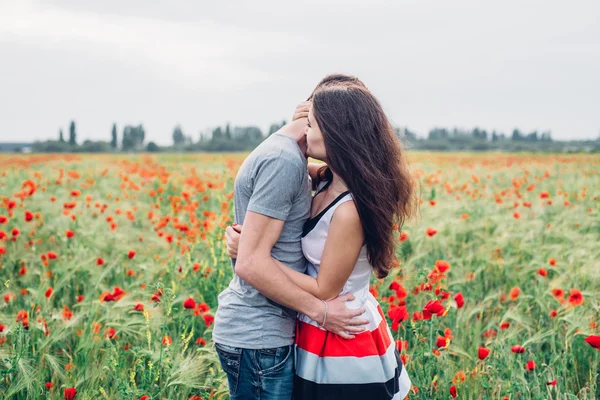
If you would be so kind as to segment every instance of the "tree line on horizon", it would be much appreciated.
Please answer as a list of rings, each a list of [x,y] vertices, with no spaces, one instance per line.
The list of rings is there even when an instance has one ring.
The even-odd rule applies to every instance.
[[[116,122],[112,125],[109,141],[98,141],[86,140],[79,144],[77,140],[76,122],[72,120],[69,125],[68,140],[64,137],[63,129],[59,130],[58,140],[37,141],[32,144],[32,152],[89,152],[93,153],[130,152],[239,152],[252,150],[265,139],[286,124],[285,120],[271,125],[268,132],[264,133],[256,126],[232,126],[228,124],[224,127],[219,126],[208,131],[200,133],[198,139],[194,140],[192,136],[186,135],[180,125],[176,125],[172,131],[172,146],[160,146],[152,141],[146,141],[146,133],[143,125],[125,125],[119,138]],[[490,132],[476,127],[470,130],[455,128],[451,129],[436,127],[430,130],[426,138],[419,138],[415,132],[403,127],[394,128],[397,135],[407,148],[417,150],[450,151],[583,151],[600,152],[600,135],[596,140],[562,141],[553,140],[550,131],[540,132],[535,131],[527,133],[516,128],[508,135],[494,130]]]

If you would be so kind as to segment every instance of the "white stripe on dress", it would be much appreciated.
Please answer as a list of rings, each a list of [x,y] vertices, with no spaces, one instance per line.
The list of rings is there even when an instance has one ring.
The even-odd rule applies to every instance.
[[[345,356],[335,357],[320,357],[312,353],[306,351],[296,346],[296,375],[306,380],[321,384],[342,384],[346,383],[353,384],[384,383],[393,378],[397,364],[395,354],[395,343],[392,342],[384,355],[380,356],[375,355],[362,357]]]

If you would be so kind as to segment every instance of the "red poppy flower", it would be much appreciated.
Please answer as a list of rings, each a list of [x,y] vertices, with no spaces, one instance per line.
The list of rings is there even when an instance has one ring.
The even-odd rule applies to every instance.
[[[149,398],[149,396],[145,395],[141,397],[140,396],[140,400],[148,400]]]
[[[51,251],[50,251],[47,253],[47,257],[50,259],[55,259],[57,258],[57,254],[55,252]]]
[[[450,265],[447,261],[441,260],[437,260],[435,263],[435,265],[439,272],[444,273],[450,269]]]
[[[516,301],[518,298],[520,294],[520,288],[518,287],[513,287],[510,292],[509,294],[510,298],[512,301]]]
[[[520,219],[520,213],[516,211],[513,214],[514,219]]]
[[[549,196],[550,196],[548,192],[544,191],[540,193],[540,198],[545,199],[545,198],[549,198]]]
[[[0,224],[6,224],[8,221],[8,217],[4,216],[5,215],[0,215]]]
[[[137,303],[134,307],[133,309],[136,311],[140,311],[143,312],[144,310],[144,305],[140,303]]]
[[[128,253],[128,257],[129,259],[133,259],[136,254],[137,253],[133,250],[130,250]]]
[[[583,303],[584,299],[584,298],[582,294],[579,290],[575,289],[571,289],[570,292],[570,296],[569,294],[568,300],[572,305],[577,306],[581,305]]]
[[[118,287],[114,287],[112,295],[113,299],[113,301],[119,301],[126,293],[124,290],[117,286]]]
[[[205,346],[206,344],[206,340],[204,338],[200,337],[196,339],[195,343],[200,346]]]
[[[210,327],[211,325],[214,321],[214,317],[211,315],[207,314],[203,316],[203,318],[207,327]]]
[[[25,219],[28,223],[29,222],[33,220],[33,213],[27,210],[26,210],[24,214],[25,214]]]
[[[97,266],[100,266],[104,264],[106,262],[101,258],[97,258],[96,262]]]
[[[205,303],[204,302],[197,305],[197,309],[202,313],[208,312],[210,310],[209,306]]]
[[[2,333],[6,327],[5,325],[1,324],[0,325],[0,333]]]
[[[520,354],[525,352],[525,348],[519,345],[514,345],[511,347],[511,351],[514,353]]]
[[[536,365],[534,361],[533,360],[529,360],[526,364],[526,369],[529,371],[533,371],[536,367]]]
[[[409,344],[408,346],[408,341],[398,340],[395,341],[396,345],[396,346],[399,352],[401,352],[404,350],[408,350]]]
[[[486,338],[493,338],[497,336],[497,332],[493,329],[491,329],[484,332],[483,335]]]
[[[554,266],[556,266],[556,259],[554,258],[550,258],[548,261],[549,265]]]
[[[427,228],[426,230],[426,234],[430,237],[432,237],[436,235],[438,231],[434,228]]]
[[[400,242],[404,242],[404,241],[408,240],[409,236],[408,237],[408,233],[404,232],[400,232],[402,233],[399,236],[399,238]]]
[[[66,388],[68,389],[64,389],[64,399],[67,400],[74,400],[77,393],[76,389],[74,388]]]
[[[153,293],[151,297],[151,300],[155,302],[160,302],[161,300],[160,298],[161,294],[159,293]]]
[[[183,304],[186,309],[194,309],[196,306],[196,304],[193,298],[191,297],[187,299],[186,299]]]
[[[50,287],[46,290],[45,295],[45,297],[48,298],[52,295],[53,291],[52,287]]]
[[[557,381],[555,378],[553,381],[547,382],[547,385],[550,386],[556,386],[557,382]]]
[[[69,230],[66,231],[66,236],[67,238],[71,238],[75,236],[75,233],[73,231]]]
[[[53,383],[51,382],[47,382],[46,381],[45,386],[47,389],[51,389],[53,387]]]
[[[555,318],[557,315],[557,310],[555,309],[553,310],[549,313],[549,315],[551,318]]]
[[[457,396],[457,389],[455,385],[452,385],[449,390],[450,394],[452,398],[456,398]]]
[[[171,337],[169,336],[164,336],[161,343],[164,345],[169,345],[173,343],[171,342],[173,342]]]
[[[492,350],[483,347],[479,347],[478,352],[478,358],[481,360],[483,360],[487,358],[491,351]]]
[[[443,336],[438,336],[438,337],[436,341],[436,346],[439,348],[446,347],[449,343],[449,338],[447,338]]]
[[[563,290],[559,288],[554,288],[556,289],[552,289],[552,291],[551,291],[554,297],[555,297],[558,299],[563,299],[564,297],[564,292]]]
[[[543,277],[547,277],[548,275],[548,273],[546,269],[545,268],[541,268],[538,270],[538,274]]]
[[[107,328],[105,331],[105,337],[111,339],[115,336],[116,332],[114,328],[110,327],[112,328]]]
[[[103,292],[99,297],[101,303],[104,302],[116,301],[115,300],[113,294],[109,292]]]
[[[458,292],[454,297],[454,299],[457,305],[457,308],[461,309],[464,305],[464,297],[462,293],[460,292]]]
[[[437,315],[438,317],[443,315],[445,309],[443,305],[437,300],[432,300],[427,303],[423,309],[423,318],[427,320],[430,319],[433,314]]]
[[[396,295],[397,296],[399,301],[405,300],[408,294],[408,293],[404,287],[396,281],[394,281],[390,286],[391,289],[395,291]],[[393,285],[393,289],[392,288]]]
[[[593,336],[588,336],[588,337],[584,339],[589,345],[599,350],[600,350],[600,336],[596,336],[592,335]]]

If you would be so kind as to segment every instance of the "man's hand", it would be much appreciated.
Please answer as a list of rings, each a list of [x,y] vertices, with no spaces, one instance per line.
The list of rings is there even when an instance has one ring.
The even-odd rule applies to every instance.
[[[302,118],[308,118],[308,115],[311,103],[310,101],[304,101],[297,105],[294,114],[292,118],[292,122]]]
[[[350,309],[346,307],[345,302],[354,300],[356,298],[351,294],[346,294],[328,302],[328,310],[327,317],[324,328],[329,331],[338,335],[345,339],[352,339],[356,336],[353,334],[361,333],[367,329],[363,326],[368,324],[369,320],[356,318],[365,312],[365,308],[363,307],[359,309]],[[321,323],[323,318],[324,310],[322,310],[320,314],[320,321],[318,318],[316,322]]]
[[[239,241],[241,236],[242,225],[235,224],[232,226],[228,226],[226,229],[225,239],[226,237],[227,250],[229,257],[236,259],[237,257]]]

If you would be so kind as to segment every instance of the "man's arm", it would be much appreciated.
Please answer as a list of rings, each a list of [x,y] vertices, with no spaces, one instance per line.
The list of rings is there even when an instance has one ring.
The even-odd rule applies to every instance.
[[[280,268],[271,256],[272,248],[278,240],[284,225],[284,221],[268,217],[254,212],[248,211],[245,218],[243,231],[240,237],[235,269],[237,275],[264,295],[277,303],[303,313],[319,323],[323,321],[324,315],[324,304],[314,296],[295,285],[292,281]],[[364,331],[363,325],[369,322],[364,320],[357,320],[352,318],[364,313],[364,309],[354,310],[347,309],[343,303],[353,299],[352,295],[342,296],[330,304],[326,327],[329,330],[347,339],[355,337],[345,332],[358,333]]]
[[[324,300],[330,300],[337,297],[353,271],[363,245],[364,235],[360,218],[354,202],[346,202],[338,207],[335,211],[331,221],[317,278],[306,275],[287,267],[283,263],[277,262],[284,273],[298,286],[318,298]]]

